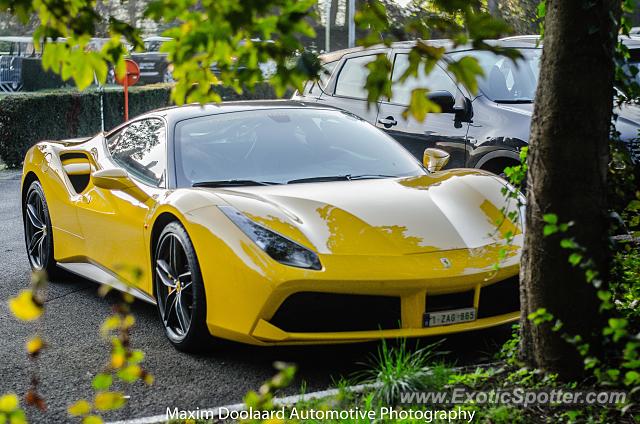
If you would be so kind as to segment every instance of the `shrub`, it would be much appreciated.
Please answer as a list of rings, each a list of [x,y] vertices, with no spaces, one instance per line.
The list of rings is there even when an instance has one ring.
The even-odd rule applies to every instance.
[[[100,93],[95,89],[90,89],[80,92],[74,89],[62,89],[42,92],[24,93],[6,96],[0,99],[0,159],[10,167],[19,167],[27,150],[39,140],[55,140],[90,136],[101,131],[100,108]],[[129,97],[130,117],[134,117],[150,110],[170,105],[170,96],[171,86],[167,84],[157,84],[131,88]],[[122,122],[124,113],[123,90],[119,87],[111,87],[104,90],[104,130],[110,130]],[[274,89],[265,84],[250,92],[239,95],[230,89],[221,87],[216,89],[225,100],[275,99]]]
[[[62,80],[60,76],[51,71],[45,71],[42,67],[42,58],[22,58],[21,71],[21,77],[24,91],[34,91],[46,89],[52,89],[64,87],[66,83]]]

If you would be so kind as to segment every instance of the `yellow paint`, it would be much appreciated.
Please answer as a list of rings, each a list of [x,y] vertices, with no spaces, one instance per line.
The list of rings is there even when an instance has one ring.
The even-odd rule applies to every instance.
[[[420,337],[484,328],[518,320],[519,312],[449,326],[421,328],[426,295],[476,290],[474,305],[478,306],[480,287],[517,275],[523,236],[521,229],[509,224],[495,231],[495,219],[506,203],[501,191],[504,182],[493,175],[473,170],[450,170],[417,177],[220,189],[192,188],[164,190],[137,183],[135,187],[113,190],[97,187],[92,183],[81,193],[75,193],[59,157],[64,152],[85,152],[92,171],[112,168],[102,137],[98,136],[83,144],[66,147],[56,143],[41,143],[28,151],[23,174],[34,173],[42,184],[51,214],[57,262],[93,262],[109,270],[153,296],[151,232],[155,221],[163,213],[173,214],[185,228],[195,248],[204,281],[207,304],[207,327],[216,336],[252,344],[343,343],[391,337]],[[401,301],[402,329],[322,333],[288,333],[268,323],[286,297],[300,291],[397,296]],[[281,265],[266,254],[223,214],[217,205],[232,205],[247,216],[316,252],[323,267],[320,272]],[[508,229],[514,232],[514,243],[507,247],[500,233]],[[502,249],[506,249],[506,256],[497,272],[494,267]],[[142,268],[142,277],[135,281],[130,271],[135,267]],[[516,206],[507,204],[507,212]],[[74,160],[66,165],[84,162]]]

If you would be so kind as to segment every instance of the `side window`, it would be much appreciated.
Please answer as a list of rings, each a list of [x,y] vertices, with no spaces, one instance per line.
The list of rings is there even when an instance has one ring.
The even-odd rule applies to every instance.
[[[117,164],[125,169],[133,176],[152,186],[165,187],[166,179],[166,135],[164,123],[159,119],[152,118],[134,122],[116,134],[107,139],[107,147],[113,159]]]
[[[417,88],[426,88],[430,91],[449,91],[456,99],[456,104],[460,99],[460,94],[456,84],[448,74],[437,64],[428,75],[425,75],[423,66],[418,69],[418,77],[409,77],[402,83],[399,82],[401,76],[405,73],[409,66],[408,54],[396,54],[395,57],[392,75],[392,102],[403,105],[409,105],[412,91]]]
[[[361,99],[367,99],[367,94],[365,89],[365,85],[368,72],[366,65],[376,59],[374,55],[368,55],[347,59],[340,71],[336,85],[335,95],[350,97]]]

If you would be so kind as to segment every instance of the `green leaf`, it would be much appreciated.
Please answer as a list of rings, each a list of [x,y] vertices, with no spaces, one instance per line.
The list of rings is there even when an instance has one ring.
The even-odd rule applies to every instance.
[[[465,86],[472,94],[476,94],[478,90],[478,84],[477,79],[484,76],[484,72],[477,59],[470,56],[463,56],[460,60],[449,63],[447,67],[450,72],[455,76],[456,80]]]
[[[95,376],[92,382],[92,385],[95,390],[108,390],[112,383],[112,376],[109,374],[104,373],[100,373]]]
[[[120,379],[126,382],[131,383],[137,380],[142,374],[142,370],[139,365],[135,364],[134,365],[130,365],[126,367],[119,370],[117,374]]]
[[[569,256],[568,260],[571,265],[576,266],[581,262],[583,257],[580,253],[574,252]]]

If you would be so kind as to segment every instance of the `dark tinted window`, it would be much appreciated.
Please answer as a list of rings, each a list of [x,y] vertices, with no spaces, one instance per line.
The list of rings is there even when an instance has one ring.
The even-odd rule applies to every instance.
[[[303,89],[304,94],[321,94],[321,91],[324,91],[330,79],[332,73],[336,66],[338,62],[336,61],[324,64],[319,74],[319,82],[308,81],[305,85],[304,90]]]
[[[366,65],[376,59],[374,55],[368,55],[347,59],[339,73],[335,91],[335,95],[363,99],[367,99],[367,93],[365,89],[366,80],[369,72]]]
[[[430,91],[446,91],[450,93],[455,97],[458,97],[458,92],[457,85],[445,71],[437,64],[428,75],[425,75],[423,66],[419,67],[417,77],[412,76],[408,78],[403,82],[399,82],[401,77],[407,70],[409,66],[408,54],[397,54],[395,57],[392,75],[392,102],[404,105],[410,105],[412,90],[419,88],[426,88]]]
[[[465,51],[448,54],[452,59],[459,60],[466,55],[477,59],[484,73],[484,77],[478,80],[479,89],[491,100],[497,102],[533,102],[537,86],[542,49],[534,48],[530,49],[524,48],[519,50],[523,58],[514,62],[504,56],[487,51]]]
[[[107,145],[114,161],[135,177],[150,185],[161,187],[165,187],[166,173],[166,139],[164,123],[159,119],[146,119],[134,122],[119,132],[108,138]]]
[[[390,136],[366,122],[349,114],[340,111],[309,109],[282,109],[235,112],[190,119],[181,122],[176,126],[175,143],[178,186],[190,186],[196,182],[228,180],[233,179],[285,183],[292,180],[318,177],[375,175],[398,176],[419,175],[425,173],[417,161]]]

